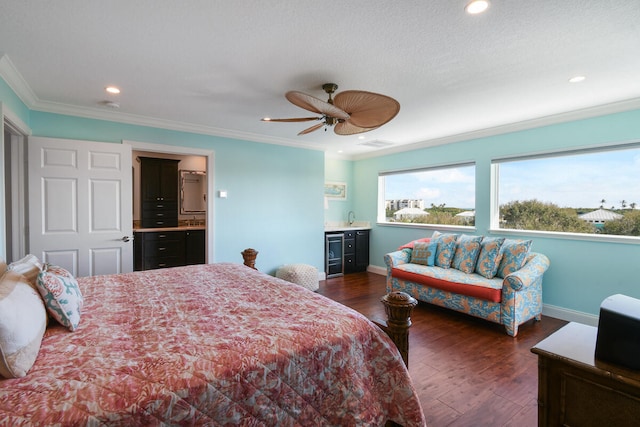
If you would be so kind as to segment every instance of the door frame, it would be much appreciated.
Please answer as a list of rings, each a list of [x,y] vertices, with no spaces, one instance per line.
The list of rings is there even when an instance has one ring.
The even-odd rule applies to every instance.
[[[133,151],[140,151],[153,152],[167,154],[174,154],[188,156],[201,156],[206,158],[207,171],[207,202],[206,225],[206,263],[213,263],[215,258],[214,255],[214,234],[215,230],[214,225],[214,174],[215,152],[211,150],[207,150],[190,147],[168,145],[130,140],[122,140],[122,144],[127,144],[131,146]]]
[[[16,166],[8,180],[10,186],[9,203],[6,202],[7,193],[5,185],[0,185],[0,243],[0,257],[5,260],[14,261],[28,252],[28,231],[26,197],[26,157],[25,152],[27,139],[32,133],[31,129],[5,104],[0,101],[0,174],[5,182],[6,177],[5,162],[5,151],[8,147],[11,157],[12,165]],[[12,225],[12,247],[9,254],[7,244],[7,214],[11,215]],[[7,130],[11,135],[11,141],[6,141],[4,135]]]

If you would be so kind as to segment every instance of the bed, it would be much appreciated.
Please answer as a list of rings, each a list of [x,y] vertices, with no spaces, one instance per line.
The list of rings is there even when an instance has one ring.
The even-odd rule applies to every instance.
[[[0,423],[4,425],[219,425],[278,426],[297,425],[374,426],[392,422],[409,427],[426,425],[423,412],[399,352],[387,335],[359,313],[299,286],[256,271],[240,264],[222,263],[81,278],[77,281],[84,301],[80,319],[74,332],[50,319],[34,364],[24,378],[0,379]]]

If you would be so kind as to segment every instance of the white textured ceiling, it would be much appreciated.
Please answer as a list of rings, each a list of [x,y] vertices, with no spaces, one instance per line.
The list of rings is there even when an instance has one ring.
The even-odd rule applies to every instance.
[[[99,1],[75,0],[3,0],[0,9],[0,72],[31,109],[83,115],[252,140],[321,149],[357,157],[390,150],[360,145],[364,142],[379,141],[393,143],[391,151],[408,144],[426,145],[454,139],[458,135],[513,124],[612,103],[627,108],[640,106],[640,0],[494,0],[486,13],[472,17],[463,11],[467,0],[337,1],[282,0],[274,1],[244,0],[121,0]],[[326,100],[321,84],[335,81],[341,90],[354,89],[383,93],[400,101],[401,111],[393,121],[362,136],[337,136],[331,130],[296,136],[308,123],[263,123],[261,117],[302,117],[313,115],[287,102],[283,93],[296,89]],[[119,96],[107,96],[104,87],[113,84],[123,89]],[[569,84],[567,80],[578,73],[588,76],[582,84]],[[121,104],[117,111],[99,104],[110,99]]]

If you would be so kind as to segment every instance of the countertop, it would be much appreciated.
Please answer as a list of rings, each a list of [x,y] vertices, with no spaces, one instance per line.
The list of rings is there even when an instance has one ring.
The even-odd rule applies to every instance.
[[[174,231],[179,231],[200,230],[204,230],[207,228],[201,225],[199,226],[184,226],[172,227],[150,228],[133,228],[133,232],[153,232]]]
[[[324,231],[327,232],[339,232],[346,231],[367,230],[371,230],[371,226],[369,222],[361,221],[357,221],[350,225],[347,223],[329,223],[325,224]]]

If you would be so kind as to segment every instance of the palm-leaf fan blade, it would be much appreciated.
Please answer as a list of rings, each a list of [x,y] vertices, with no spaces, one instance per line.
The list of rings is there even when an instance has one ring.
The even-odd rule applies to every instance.
[[[321,100],[317,98],[298,91],[290,91],[285,94],[285,96],[288,100],[295,105],[304,109],[317,113],[336,118],[345,120],[349,118],[349,114],[337,107],[327,102]]]
[[[368,128],[362,128],[354,125],[348,121],[346,121],[337,123],[334,127],[334,132],[339,135],[350,135],[367,132],[375,129],[378,127]]]
[[[323,118],[321,117],[306,117],[302,118],[286,118],[282,119],[266,118],[261,119],[262,121],[283,122],[302,122],[306,121],[319,120]]]
[[[355,126],[368,129],[381,126],[388,122],[396,116],[400,109],[400,104],[393,98],[380,94],[364,91],[349,90],[339,93],[335,96],[334,105],[349,113],[350,116],[349,121]]]
[[[298,133],[298,135],[302,135],[307,134],[316,130],[320,128],[326,124],[323,122],[321,122],[302,131]]]

